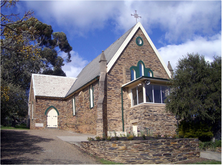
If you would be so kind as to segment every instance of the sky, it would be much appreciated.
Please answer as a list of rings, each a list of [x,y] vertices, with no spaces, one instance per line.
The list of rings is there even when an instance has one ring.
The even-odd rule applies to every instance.
[[[66,73],[67,77],[76,77],[84,67],[120,37],[133,26],[136,24],[136,19],[130,14],[134,14],[136,9],[141,18],[137,20],[142,24],[158,51],[166,65],[169,60],[174,70],[176,68],[178,60],[184,57],[189,53],[199,54],[205,56],[206,61],[212,62],[215,56],[221,56],[221,1],[161,1],[135,1],[131,0],[123,1],[71,1],[47,1],[21,1],[13,8],[13,12],[22,14],[26,11],[30,10],[34,11],[34,16],[42,22],[52,26],[54,32],[65,32],[69,42],[73,49],[71,52],[71,58],[72,62],[65,64],[62,69]],[[65,56],[64,52],[59,55]]]

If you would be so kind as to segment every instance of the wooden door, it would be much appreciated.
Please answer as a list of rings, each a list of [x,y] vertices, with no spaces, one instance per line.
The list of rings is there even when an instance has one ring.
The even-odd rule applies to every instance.
[[[47,127],[56,128],[58,127],[58,115],[55,109],[52,108],[51,111],[50,109],[47,115]]]

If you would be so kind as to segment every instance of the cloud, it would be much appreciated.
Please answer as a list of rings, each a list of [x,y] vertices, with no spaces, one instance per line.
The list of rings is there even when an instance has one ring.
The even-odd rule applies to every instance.
[[[65,29],[71,30],[82,35],[86,32],[96,29],[100,29],[104,27],[107,21],[115,17],[117,13],[116,9],[120,7],[122,3],[122,2],[113,1],[115,2],[102,1],[96,1],[98,2],[92,1],[53,1],[43,2],[39,1],[36,3],[31,2],[33,1],[29,1],[28,3],[27,1],[27,6],[31,8],[35,11],[36,15],[40,16],[45,22],[51,21],[51,23],[55,23],[60,26],[61,26]]]
[[[188,41],[179,45],[168,45],[164,47],[159,48],[158,51],[166,64],[167,64],[169,60],[174,70],[176,68],[178,60],[182,58],[188,54],[188,53],[192,53],[196,54],[197,53],[204,56],[206,61],[212,62],[213,60],[213,56],[221,56],[221,33],[219,33],[209,38],[203,37],[198,37],[193,40]]]
[[[62,68],[64,72],[65,72],[67,77],[72,77],[76,78],[81,71],[88,63],[88,61],[83,59],[84,58],[80,57],[78,53],[73,51],[71,51],[71,60],[73,60],[69,63],[66,63]],[[60,54],[61,57],[66,56],[66,53],[62,53],[63,54]]]
[[[178,1],[174,2],[170,2],[166,1],[162,2],[158,1],[154,2],[146,2],[130,1],[125,3],[124,7],[121,11],[120,17],[116,19],[118,23],[118,28],[122,28],[127,31],[132,25],[132,19],[129,13],[137,9],[138,14],[143,17],[139,20],[143,25],[148,32],[148,33],[152,33],[152,29],[159,28],[165,32],[164,39],[169,42],[173,43],[174,42],[181,41],[183,42],[194,37],[197,35],[214,35],[216,31],[220,30],[221,17],[220,6],[221,6],[219,1],[217,2],[207,1],[203,2],[197,1],[192,1],[180,2]]]
[[[111,21],[116,26],[116,30],[122,30],[126,31],[136,23],[135,19],[130,15],[134,13],[136,9],[138,13],[143,18],[139,19],[144,26],[148,33],[152,33],[152,29],[158,28],[162,29],[165,33],[163,38],[167,41],[172,43],[180,40],[184,42],[188,39],[192,38],[196,35],[204,34],[205,35],[214,35],[216,30],[220,29],[220,22],[221,14],[220,9],[221,5],[221,1],[203,1],[205,2],[197,1],[187,1],[183,2],[177,1],[176,2],[160,1],[153,2],[149,1],[77,1],[49,1],[45,2],[39,1],[38,2],[28,1],[27,6],[35,11],[36,15],[41,16],[46,22],[51,21],[50,23],[55,23],[67,30],[83,35],[87,32],[97,29],[101,29],[105,27],[107,21]]]

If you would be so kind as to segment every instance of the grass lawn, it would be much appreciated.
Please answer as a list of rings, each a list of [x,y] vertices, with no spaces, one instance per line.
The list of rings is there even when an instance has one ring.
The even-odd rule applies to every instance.
[[[1,130],[12,129],[24,129],[25,130],[30,129],[25,126],[27,125],[21,125],[23,124],[19,125],[14,126],[16,127],[8,126],[1,126],[0,130],[1,128]]]
[[[191,164],[221,164],[221,161],[212,160],[209,160],[205,161],[193,163],[190,163]],[[189,163],[188,163],[188,164],[189,164]]]
[[[121,164],[123,163],[118,163],[107,160],[101,159],[100,160],[99,159],[100,163],[105,164]]]
[[[202,161],[204,160],[199,161],[197,160],[189,160],[189,161],[185,163],[185,162],[183,163],[182,164],[184,164],[184,163],[187,164],[221,164],[221,161],[211,160],[206,160]],[[103,159],[99,159],[97,158],[101,164],[121,164],[123,163],[118,163],[111,161]],[[181,164],[181,163],[178,163],[180,164]]]

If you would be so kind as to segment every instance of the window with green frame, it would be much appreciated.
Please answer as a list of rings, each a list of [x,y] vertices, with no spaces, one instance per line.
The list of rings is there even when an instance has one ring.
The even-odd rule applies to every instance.
[[[131,77],[131,81],[132,81],[142,76],[153,77],[153,72],[150,68],[146,68],[144,62],[140,60],[139,62],[138,60],[137,66],[131,66],[130,69]]]

